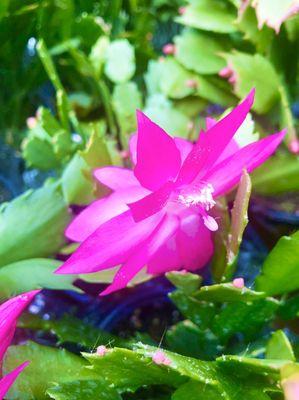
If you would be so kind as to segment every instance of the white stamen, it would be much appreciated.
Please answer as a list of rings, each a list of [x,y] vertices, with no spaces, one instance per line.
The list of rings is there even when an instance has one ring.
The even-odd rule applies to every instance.
[[[211,184],[207,184],[198,191],[191,194],[180,194],[178,198],[180,202],[189,207],[193,206],[200,205],[207,211],[209,211],[216,203],[213,198],[212,193],[214,192],[214,188]]]

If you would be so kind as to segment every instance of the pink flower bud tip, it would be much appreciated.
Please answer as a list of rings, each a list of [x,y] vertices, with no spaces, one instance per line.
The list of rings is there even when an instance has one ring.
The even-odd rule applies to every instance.
[[[291,153],[295,154],[299,154],[299,140],[297,139],[295,139],[290,142],[288,147]]]
[[[231,74],[231,68],[227,66],[227,67],[222,68],[219,72],[219,76],[225,78],[229,77]]]
[[[120,153],[121,158],[125,159],[129,158],[129,154],[130,155],[128,150],[122,150]]]
[[[186,86],[190,88],[196,88],[197,86],[197,81],[193,79],[188,79],[186,82]]]
[[[231,65],[229,65],[220,70],[218,74],[220,77],[228,79],[228,82],[235,85],[237,78],[236,74]]]
[[[171,364],[171,360],[167,358],[166,354],[161,350],[157,350],[153,355],[152,358],[153,362],[158,365],[162,365],[169,366]]]
[[[171,55],[175,53],[175,45],[170,43],[169,43],[165,45],[164,45],[162,50],[165,55]]]
[[[97,347],[96,354],[99,356],[105,356],[108,351],[109,350],[105,347],[107,346],[101,345]]]
[[[174,272],[180,275],[185,275],[189,272],[185,269],[181,269],[183,270],[175,271]]]
[[[233,280],[233,285],[235,288],[242,289],[245,287],[244,279],[242,278],[237,278]]]
[[[28,117],[26,121],[27,125],[27,126],[29,129],[33,129],[37,124],[37,119],[34,117],[29,117],[29,119]]]
[[[179,14],[181,15],[185,14],[186,10],[186,7],[182,6],[180,7],[179,8]]]
[[[228,79],[228,82],[232,84],[232,85],[236,83],[236,77],[237,76],[233,75]]]

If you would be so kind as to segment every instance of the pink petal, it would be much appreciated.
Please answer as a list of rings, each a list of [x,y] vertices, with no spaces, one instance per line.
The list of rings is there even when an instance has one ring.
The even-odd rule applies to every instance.
[[[138,186],[140,185],[134,174],[132,170],[119,167],[112,166],[108,167],[105,167],[94,170],[93,174],[96,179],[106,186],[113,190],[126,189],[130,186]]]
[[[193,144],[191,141],[184,139],[180,137],[174,137],[174,141],[176,145],[176,146],[180,152],[181,158],[181,162],[183,162],[192,149],[193,148]],[[137,134],[135,134],[131,136],[129,143],[129,147],[131,160],[134,165],[136,164],[137,160]]]
[[[176,146],[174,141],[166,132],[147,117],[140,111],[137,114],[138,130],[137,153],[137,163],[134,171],[135,175],[139,181],[144,187],[154,191],[158,189],[169,180],[173,180],[177,175],[181,164],[181,159],[179,151]]]
[[[159,274],[183,268],[193,271],[203,267],[210,259],[213,253],[213,244],[211,232],[205,227],[201,216],[196,214],[190,214],[181,219],[180,227],[176,235],[170,238],[158,251],[148,264],[148,268],[147,272],[151,274]]]
[[[240,148],[235,139],[233,138],[232,138],[225,148],[221,155],[220,156],[217,160],[216,164],[220,163],[222,161],[235,153]],[[213,126],[217,124],[217,122],[215,119],[208,117],[206,119],[206,129],[208,130],[212,128]],[[202,132],[200,137],[203,141],[204,139],[205,132]]]
[[[212,184],[215,190],[213,196],[218,196],[225,193],[238,183],[241,177],[243,170],[245,169],[250,172],[264,162],[276,149],[283,139],[287,131],[284,130],[280,132],[250,144],[242,148],[232,156],[216,165],[213,170],[208,173],[203,179]]]
[[[179,269],[181,268],[181,261],[177,247],[176,234],[169,238],[159,249],[156,253],[147,264],[147,271],[149,274],[156,275],[160,274]]]
[[[208,130],[212,128],[213,126],[217,124],[217,120],[211,117],[207,117],[206,120],[206,130]]]
[[[21,372],[28,366],[29,362],[27,361],[22,364],[13,371],[3,377],[0,381],[0,400],[3,400],[4,396],[6,395],[10,388],[18,377]]]
[[[130,137],[129,144],[129,146],[130,156],[132,164],[136,165],[137,161],[137,132]]]
[[[181,268],[191,271],[193,271],[203,267],[210,259],[213,253],[213,243],[211,233],[203,224],[202,217],[196,214],[185,217],[181,222],[177,237],[177,246],[181,261]]]
[[[178,218],[175,216],[166,214],[163,219],[145,243],[138,248],[117,272],[111,285],[109,285],[107,289],[101,293],[102,296],[106,295],[126,287],[127,285],[140,270],[145,266],[148,261],[171,236],[175,233],[178,228],[179,224]]]
[[[114,201],[112,195],[107,198],[103,198],[95,201],[92,203],[77,216],[70,224],[67,228],[65,232],[65,236],[69,239],[76,242],[81,242],[87,239],[88,236],[93,232],[101,225],[112,218],[128,210],[126,204],[121,201]]]
[[[275,4],[276,13],[271,10],[272,5],[271,2],[266,3],[261,1],[256,1],[252,4],[256,9],[256,13],[258,21],[258,28],[262,30],[264,23],[271,28],[275,30],[276,34],[279,34],[280,28],[283,22],[292,16],[297,14],[299,11],[299,5],[298,0],[290,1],[281,1],[278,8]]]
[[[184,162],[188,155],[191,151],[193,147],[193,143],[192,142],[185,139],[179,137],[175,137],[174,140],[176,145],[180,152],[181,157],[181,161]]]
[[[0,368],[1,366],[1,362],[5,353],[7,349],[10,345],[14,336],[17,323],[16,319],[15,321],[9,323],[8,321],[7,326],[8,327],[4,327],[1,329],[0,340]],[[0,369],[0,376],[1,374],[1,367]]]
[[[223,152],[246,117],[253,103],[254,97],[254,90],[252,90],[245,100],[234,109],[226,116],[214,125],[204,134],[202,139],[197,142],[183,164],[177,180],[177,184],[190,184],[196,177],[201,178],[205,173],[205,171],[209,170],[216,162]]]
[[[163,209],[167,202],[171,194],[174,189],[174,182],[166,182],[161,188],[141,199],[133,203],[129,203],[128,205],[136,222],[141,221],[146,218],[157,213],[158,212]]]
[[[61,274],[84,273],[90,273],[114,267],[126,261],[131,254],[135,251],[137,246],[147,239],[161,220],[164,213],[159,213],[138,223],[135,222],[130,211],[126,211],[103,224],[88,237],[79,247],[76,252],[55,272]]]
[[[16,324],[17,319],[21,314],[28,306],[31,302],[35,296],[41,290],[34,290],[17,296],[7,301],[0,306],[0,361],[2,360],[3,356],[7,349],[13,336],[15,330]]]
[[[220,156],[215,164],[216,165],[217,165],[224,160],[236,153],[240,148],[235,139],[233,138],[228,144],[223,152]]]
[[[140,186],[137,187],[129,187],[124,190],[118,190],[109,196],[99,200],[97,200],[92,203],[77,216],[71,223],[66,230],[65,234],[69,239],[77,242],[81,242],[87,239],[87,237],[103,224],[118,215],[119,215],[128,210],[127,202],[134,201],[144,197],[150,192]]]

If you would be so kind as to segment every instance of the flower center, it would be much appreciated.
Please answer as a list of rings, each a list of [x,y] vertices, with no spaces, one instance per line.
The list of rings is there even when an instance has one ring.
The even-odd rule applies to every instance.
[[[212,208],[213,208],[216,203],[213,198],[213,194],[214,190],[213,186],[211,184],[207,184],[198,190],[193,189],[192,193],[191,191],[182,192],[179,194],[178,199],[181,203],[188,207],[195,206],[201,206],[204,210],[208,211]]]
[[[178,196],[178,202],[186,207],[196,207],[197,212],[202,216],[204,224],[209,230],[214,231],[218,230],[218,225],[216,221],[212,216],[208,215],[208,211],[213,208],[216,203],[213,197],[214,187],[210,184],[204,184],[199,187],[194,187],[190,191],[190,187],[182,190]]]

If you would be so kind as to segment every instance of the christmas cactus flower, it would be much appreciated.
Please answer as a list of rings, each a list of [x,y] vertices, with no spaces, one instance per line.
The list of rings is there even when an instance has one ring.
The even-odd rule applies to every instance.
[[[18,318],[24,310],[30,303],[39,290],[33,290],[35,291],[28,292],[15,297],[7,301],[0,306],[0,364],[2,363],[3,357],[14,335]],[[13,371],[6,375],[0,379],[0,400],[2,400],[18,376],[22,371],[30,362],[25,362],[18,367]]]
[[[254,0],[251,5],[256,8],[256,13],[258,21],[258,27],[260,30],[263,26],[265,24],[274,29],[277,34],[279,33],[282,23],[299,12],[299,0],[283,0],[285,1],[277,0]],[[243,9],[250,5],[250,1],[246,0],[244,1]]]
[[[161,274],[167,271],[184,269],[194,271],[204,266],[209,260],[213,252],[212,232],[218,229],[217,222],[210,213],[215,203],[215,199],[231,190],[239,181],[244,169],[250,172],[261,164],[273,153],[284,137],[285,130],[240,148],[233,138],[248,114],[254,100],[254,90],[245,100],[217,123],[209,119],[207,131],[200,133],[199,139],[195,144],[180,138],[173,138],[141,112],[137,112],[138,134],[131,139],[130,147],[132,161],[135,166],[133,170],[116,167],[106,167],[95,170],[94,177],[114,191],[106,198],[95,201],[76,218],[67,229],[66,234],[69,239],[82,243],[72,256],[56,272],[63,274],[91,273],[121,265],[112,283],[101,295],[116,291],[126,286],[141,269],[146,266],[148,274]]]

